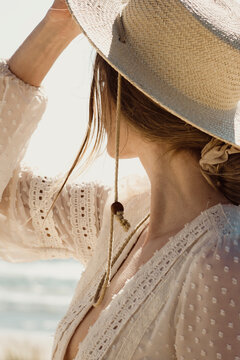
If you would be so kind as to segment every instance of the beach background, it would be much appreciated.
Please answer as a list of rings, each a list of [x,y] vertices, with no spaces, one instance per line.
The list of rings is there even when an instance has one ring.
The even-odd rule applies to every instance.
[[[82,265],[72,260],[53,260],[49,261],[39,261],[31,263],[11,264],[0,260],[0,360],[7,359],[6,353],[11,352],[15,357],[11,360],[25,359],[38,360],[37,354],[40,353],[39,359],[50,359],[50,355],[53,338],[54,333],[58,322],[64,314],[71,299],[74,289],[83,269]]]
[[[13,264],[0,260],[0,360],[45,360],[50,359],[50,353],[54,334],[57,324],[64,314],[67,308],[83,268],[81,264],[73,260],[38,261],[31,263]],[[86,128],[88,115],[88,101],[92,68],[95,52],[84,36],[80,35],[69,46],[58,59],[44,80],[43,85],[48,95],[48,107],[36,131],[32,136],[24,162],[32,167],[37,169],[38,173],[49,176],[54,176],[69,169],[79,149]],[[0,2],[0,58],[9,58],[42,18],[52,3],[52,0],[11,0]],[[97,180],[109,184],[113,184],[114,176],[114,162],[105,152],[87,172],[79,177],[77,181]],[[135,159],[120,161],[120,177],[135,173],[143,174],[142,166]]]

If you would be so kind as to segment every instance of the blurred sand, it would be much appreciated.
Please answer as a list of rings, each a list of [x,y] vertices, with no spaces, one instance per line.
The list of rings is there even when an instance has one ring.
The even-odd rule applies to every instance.
[[[53,340],[53,336],[48,335],[41,333],[33,334],[29,332],[6,332],[0,331],[0,359],[3,360],[51,360],[51,351]]]

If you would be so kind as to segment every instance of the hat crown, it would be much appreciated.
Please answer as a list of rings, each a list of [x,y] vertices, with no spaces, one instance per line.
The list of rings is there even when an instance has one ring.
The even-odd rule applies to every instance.
[[[123,2],[122,20],[126,34],[126,39],[143,63],[155,74],[193,100],[212,108],[225,110],[232,109],[236,106],[240,98],[240,3],[235,0],[230,2],[226,0],[203,0],[199,1],[183,0],[179,1],[173,0],[130,0]]]
[[[203,0],[199,1],[185,0],[179,0],[187,10],[195,16],[201,23],[218,36],[240,49],[240,0]]]

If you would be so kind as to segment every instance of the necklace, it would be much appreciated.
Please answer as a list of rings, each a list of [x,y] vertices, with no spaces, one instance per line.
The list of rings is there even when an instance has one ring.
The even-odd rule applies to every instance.
[[[113,238],[114,218],[118,220],[125,231],[129,230],[130,226],[129,222],[123,216],[124,212],[124,208],[122,204],[118,201],[118,179],[119,157],[120,129],[121,98],[121,80],[122,78],[120,73],[118,73],[117,99],[116,120],[115,148],[115,181],[114,186],[115,196],[115,200],[111,207],[110,233],[108,254],[107,269],[104,274],[99,284],[94,298],[94,302],[93,306],[96,307],[101,304],[106,292],[106,290],[109,285],[110,280],[111,276],[111,269],[132,237],[142,224],[149,218],[150,214],[147,215],[135,228],[125,240],[122,246],[114,258],[112,259],[113,242]]]
[[[125,248],[133,236],[136,232],[145,222],[150,217],[150,213],[146,215],[129,235],[125,240],[123,244],[117,253],[114,257],[111,262],[111,268],[113,267],[119,257],[122,253]],[[107,271],[106,270],[100,281],[94,298],[94,307],[98,306],[101,302],[99,300],[101,299],[102,302],[106,289],[101,295],[101,291],[103,291],[103,285],[107,275]]]

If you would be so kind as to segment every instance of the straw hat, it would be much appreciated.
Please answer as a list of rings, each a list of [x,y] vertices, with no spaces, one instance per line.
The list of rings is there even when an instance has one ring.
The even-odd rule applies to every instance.
[[[91,43],[101,55],[106,60],[123,76],[144,93],[167,110],[190,124],[215,137],[226,142],[240,147],[240,0],[106,0],[67,0],[70,10]]]

